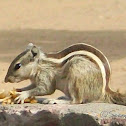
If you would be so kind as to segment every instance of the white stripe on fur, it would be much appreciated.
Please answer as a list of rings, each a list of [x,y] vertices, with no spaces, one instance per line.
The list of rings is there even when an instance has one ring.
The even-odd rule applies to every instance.
[[[93,59],[98,65],[101,70],[103,81],[103,86],[102,90],[103,96],[105,94],[106,80],[106,73],[105,68],[102,62],[97,56],[90,52],[84,50],[82,51],[77,51],[70,53],[64,57],[60,59],[50,58],[45,57],[45,60],[53,62],[59,64],[61,63],[70,57],[76,55],[80,55],[78,54],[83,55],[84,55],[89,57]]]

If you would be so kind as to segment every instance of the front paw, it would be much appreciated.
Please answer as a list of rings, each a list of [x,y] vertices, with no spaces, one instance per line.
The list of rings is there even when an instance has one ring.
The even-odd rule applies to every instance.
[[[15,100],[15,103],[19,103],[18,104],[20,103],[23,104],[26,98],[27,99],[29,96],[29,92],[25,91],[21,92],[17,92],[17,93],[19,96],[15,98],[14,102]]]

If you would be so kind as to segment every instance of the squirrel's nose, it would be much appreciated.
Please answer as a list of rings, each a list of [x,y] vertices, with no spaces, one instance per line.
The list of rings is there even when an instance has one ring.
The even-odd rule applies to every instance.
[[[5,78],[4,82],[7,83],[8,81],[9,80]]]
[[[8,77],[5,77],[4,82],[7,83],[8,81]]]

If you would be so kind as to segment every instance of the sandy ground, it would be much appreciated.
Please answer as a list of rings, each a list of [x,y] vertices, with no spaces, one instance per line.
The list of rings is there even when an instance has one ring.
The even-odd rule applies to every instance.
[[[81,42],[85,42],[89,44],[93,45],[101,50],[108,58],[111,64],[112,69],[111,84],[110,83],[111,88],[115,90],[120,89],[121,93],[126,91],[126,22],[125,24],[126,16],[126,10],[125,12],[126,5],[126,1],[118,0],[108,0],[110,1],[102,0],[77,0],[79,1],[71,0],[54,0],[50,2],[49,0],[44,1],[40,0],[26,0],[28,1],[22,0],[23,1],[16,0],[10,1],[8,0],[4,1],[0,0],[0,61],[0,89],[10,90],[14,87],[16,88],[23,87],[29,84],[29,81],[25,81],[17,84],[4,83],[4,78],[10,63],[16,56],[18,54],[24,50],[29,42],[32,42],[37,45],[41,47],[44,52],[58,51],[66,47],[71,44]],[[50,97],[56,97],[62,95],[62,93],[58,91]]]

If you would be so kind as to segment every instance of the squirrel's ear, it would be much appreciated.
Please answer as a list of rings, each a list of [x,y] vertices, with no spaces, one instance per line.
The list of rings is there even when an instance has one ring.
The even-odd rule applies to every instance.
[[[31,52],[33,56],[34,57],[38,55],[39,53],[39,49],[35,46],[33,46],[31,50]]]
[[[34,43],[29,43],[27,46],[26,51],[28,49],[32,49],[34,45],[32,44]]]

